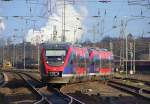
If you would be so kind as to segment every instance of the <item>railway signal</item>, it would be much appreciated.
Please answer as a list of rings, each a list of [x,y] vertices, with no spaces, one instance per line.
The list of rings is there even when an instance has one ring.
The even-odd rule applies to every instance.
[[[133,57],[133,44],[134,43],[130,42],[130,74],[133,74],[133,67],[132,69],[133,65],[132,67],[133,61],[132,63]]]

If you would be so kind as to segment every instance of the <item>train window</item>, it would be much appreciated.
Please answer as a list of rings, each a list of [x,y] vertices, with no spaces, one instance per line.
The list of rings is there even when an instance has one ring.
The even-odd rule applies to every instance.
[[[112,67],[113,67],[113,63],[114,63],[112,59],[110,60],[109,61],[109,66]]]
[[[110,60],[106,59],[102,59],[101,62],[101,66],[102,68],[106,68],[110,67]]]
[[[50,65],[55,66],[59,66],[63,64],[64,64],[65,57],[66,55],[66,51],[64,50],[46,50],[46,62]]]
[[[46,50],[46,56],[65,56],[66,55],[66,51],[64,50]]]
[[[69,59],[68,63],[73,64],[75,63],[75,57],[76,59],[75,53],[71,53],[70,59]]]
[[[90,63],[90,62],[89,58],[86,58],[85,60],[86,62],[87,67]]]
[[[95,56],[93,60],[95,67],[100,67],[100,60],[98,56]]]
[[[98,59],[96,60],[95,61],[95,65],[96,67],[100,67],[100,60]]]
[[[85,60],[82,58],[80,58],[78,62],[78,66],[81,67],[85,67]]]
[[[87,67],[89,64],[89,60],[90,59],[80,58],[78,62],[78,66],[81,67]]]
[[[79,60],[79,56],[77,54],[73,54],[73,63],[74,65],[78,65]]]

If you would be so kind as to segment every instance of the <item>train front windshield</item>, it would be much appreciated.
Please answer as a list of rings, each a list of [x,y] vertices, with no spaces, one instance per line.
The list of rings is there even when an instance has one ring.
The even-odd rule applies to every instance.
[[[64,64],[64,62],[66,54],[66,50],[46,50],[46,61],[49,65],[54,66],[59,66]]]

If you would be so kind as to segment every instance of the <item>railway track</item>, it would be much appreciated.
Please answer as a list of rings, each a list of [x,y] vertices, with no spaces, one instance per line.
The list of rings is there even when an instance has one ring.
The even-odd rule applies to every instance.
[[[48,98],[55,104],[85,104],[85,103],[79,100],[78,100],[75,98],[69,95],[62,93],[59,89],[55,88],[54,88],[50,85],[48,85],[48,90],[51,92],[53,92],[53,95],[50,97]]]
[[[139,97],[140,97],[146,100],[150,101],[150,91],[146,89],[141,88],[126,84],[125,84],[121,82],[119,82],[115,80],[109,80],[107,84],[112,87],[126,92],[136,96]]]
[[[4,74],[2,72],[0,75],[0,84],[1,86],[4,82]]]
[[[21,73],[17,73],[29,86],[29,87],[32,91],[32,92],[36,94],[37,98],[40,99],[39,101],[34,103],[35,104],[84,104],[83,102],[76,99],[68,95],[63,93],[59,90],[58,89],[53,87],[49,84],[44,84],[38,80],[29,75],[30,74],[19,72]],[[38,83],[33,83],[36,82]]]
[[[45,97],[45,96],[37,90],[40,90],[37,88],[37,84],[33,84],[33,77],[32,79],[32,77],[27,76],[27,74],[21,73],[17,73],[17,75],[19,75],[28,85],[30,89],[36,96],[39,100],[33,104],[53,104],[46,98]],[[36,81],[38,80],[34,80],[35,81]],[[30,79],[29,80],[29,78],[30,78]],[[40,82],[38,82],[38,83],[39,83]]]
[[[150,87],[150,82],[149,81],[139,80],[141,79],[128,78],[115,77],[113,78],[116,79],[120,79],[127,80],[138,83],[142,83]]]
[[[0,76],[0,87],[6,86],[5,85],[8,81],[8,77],[7,76],[3,71]]]
[[[143,83],[148,86],[150,87],[150,82],[148,81],[141,80],[137,79],[129,78],[125,78],[125,80],[129,80],[135,82],[139,82]]]

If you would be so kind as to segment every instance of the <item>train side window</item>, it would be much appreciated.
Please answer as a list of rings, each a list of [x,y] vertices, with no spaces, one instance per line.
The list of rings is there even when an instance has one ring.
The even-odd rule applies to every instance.
[[[88,59],[84,57],[80,57],[79,61],[78,62],[78,66],[81,67],[87,67],[89,64],[89,59]]]
[[[109,61],[109,66],[112,67],[114,66],[114,63],[112,59],[110,60]]]
[[[100,60],[98,56],[95,56],[93,60],[93,62],[95,66],[96,67],[100,67]]]
[[[73,60],[72,61],[71,59],[70,64],[73,65]]]
[[[110,66],[110,63],[108,59],[102,59],[101,62],[101,66],[102,68],[106,68]]]
[[[91,65],[90,64],[90,61],[87,57],[85,60],[86,67],[87,66]]]
[[[82,58],[80,58],[78,62],[78,66],[80,67],[84,67],[85,65],[85,60]]]
[[[73,55],[72,61],[72,65],[73,63],[75,66],[76,61],[76,57],[75,53],[71,54]]]
[[[91,65],[94,65],[94,61],[91,61]]]
[[[71,53],[68,63],[71,64],[75,63],[74,62],[74,53]]]

